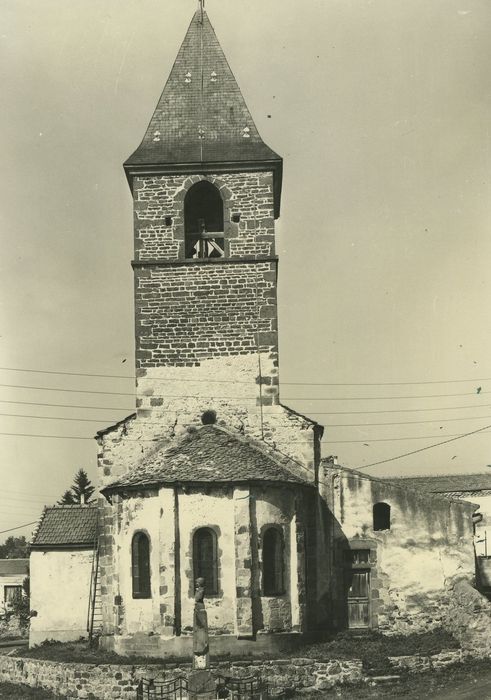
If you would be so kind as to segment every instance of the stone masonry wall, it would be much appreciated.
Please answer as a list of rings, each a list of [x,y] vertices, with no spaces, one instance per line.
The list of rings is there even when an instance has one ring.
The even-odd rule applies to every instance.
[[[169,680],[180,675],[186,675],[192,669],[190,664],[168,664],[160,666],[101,665],[66,663],[11,657],[0,657],[0,680],[48,689],[67,698],[76,698],[90,700],[109,699],[118,700],[135,696],[140,678],[153,679],[157,681]],[[304,690],[320,690],[329,688],[334,686],[359,682],[362,678],[362,665],[360,660],[342,660],[315,661],[310,659],[294,658],[268,661],[246,662],[222,662],[212,665],[212,671],[240,677],[258,674],[273,685]]]
[[[227,257],[256,256],[270,256],[274,254],[273,181],[272,172],[251,172],[247,173],[228,173],[217,175],[203,175],[141,176],[134,178],[135,252],[135,260],[139,261],[160,259],[175,260],[184,258],[184,198],[190,187],[201,180],[207,180],[219,189],[224,206],[225,253]],[[240,221],[235,224],[232,220],[233,214],[240,214]]]
[[[475,570],[472,515],[474,508],[473,504],[451,500],[387,482],[344,469],[334,467],[326,469],[320,488],[332,511],[332,526],[336,560],[334,589],[341,593],[347,561],[346,553],[354,549],[370,549],[370,561],[358,566],[370,570],[370,598],[369,603],[371,626],[387,633],[423,632],[444,625],[449,615],[449,588],[454,580],[465,579],[469,584],[474,582]],[[377,503],[384,503],[390,506],[390,529],[374,530],[373,507]]]
[[[0,660],[0,681],[45,688],[62,697],[89,700],[109,699],[118,700],[135,696],[140,679],[169,680],[180,675],[186,675],[191,669],[190,664],[175,664],[138,666],[130,665],[103,665],[64,663],[25,658],[2,656]],[[220,662],[212,665],[212,670],[224,674],[237,676],[260,675],[273,686],[287,688],[307,694],[311,691],[321,691],[340,685],[356,684],[365,679],[361,660],[314,660],[307,658],[284,658],[268,661]],[[412,673],[448,667],[462,660],[461,651],[444,651],[431,656],[417,656],[389,657],[395,671],[405,670]]]
[[[267,261],[235,262],[217,259],[211,262],[196,261],[184,265],[135,267],[136,357],[136,369],[168,365],[181,366],[197,365],[202,360],[210,357],[256,353],[277,353],[276,263]]]
[[[491,657],[491,603],[464,579],[460,579],[450,582],[448,593],[449,605],[449,614],[445,617],[444,624],[445,628],[459,640],[462,646],[474,656],[481,657]]]

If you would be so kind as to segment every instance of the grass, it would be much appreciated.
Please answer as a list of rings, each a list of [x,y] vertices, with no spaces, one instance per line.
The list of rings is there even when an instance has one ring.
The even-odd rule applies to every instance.
[[[0,683],[0,699],[10,700],[12,698],[18,698],[24,700],[54,700],[57,698],[60,700],[60,696],[56,696],[49,691],[39,688],[30,688],[29,686],[6,683]]]
[[[361,659],[366,673],[373,675],[382,675],[392,671],[387,657],[413,654],[430,655],[446,649],[454,649],[459,647],[458,642],[446,632],[438,630],[430,633],[388,637],[376,632],[371,632],[355,635],[348,633],[341,633],[324,641],[307,644],[303,644],[293,651],[281,654],[282,657],[300,657],[320,660],[337,659]],[[96,664],[126,664],[139,665],[164,663],[161,658],[134,656],[128,657],[88,646],[87,642],[65,643],[50,641],[28,650],[21,649],[16,652],[18,656],[57,661]],[[227,660],[240,660],[234,657],[214,657],[212,661]],[[185,661],[189,663],[190,659],[168,659],[166,663],[177,663]],[[263,659],[279,657],[279,653],[262,656]]]
[[[435,630],[431,632],[401,636],[385,636],[377,632],[368,632],[356,635],[344,632],[337,635],[326,641],[305,645],[294,653],[286,654],[291,657],[296,656],[321,660],[332,659],[346,660],[356,658],[362,660],[364,671],[370,675],[378,675],[389,674],[393,672],[388,656],[421,655],[432,655],[446,649],[456,649],[460,646],[458,641],[444,630]]]
[[[304,695],[295,695],[290,700],[314,700],[338,698],[342,700],[371,700],[401,698],[408,700],[420,700],[424,698],[432,698],[441,694],[450,698],[489,698],[489,685],[484,695],[480,689],[480,683],[491,682],[491,668],[490,663],[487,659],[479,661],[475,660],[452,666],[442,670],[402,676],[400,680],[388,683],[379,684],[373,683],[347,687],[340,687]]]

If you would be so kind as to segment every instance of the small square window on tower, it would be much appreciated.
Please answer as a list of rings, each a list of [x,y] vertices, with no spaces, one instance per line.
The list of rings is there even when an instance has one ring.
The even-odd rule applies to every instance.
[[[170,216],[166,216],[165,219],[165,226],[171,226],[173,222],[172,217]]]

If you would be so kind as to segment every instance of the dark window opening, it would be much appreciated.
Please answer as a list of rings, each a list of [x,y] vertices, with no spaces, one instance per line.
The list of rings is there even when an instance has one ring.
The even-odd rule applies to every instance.
[[[390,519],[390,515],[391,507],[387,503],[382,502],[376,503],[373,507],[373,527],[374,531],[389,530],[391,525]]]
[[[22,599],[22,594],[23,590],[22,585],[5,585],[4,588],[4,601],[7,606],[9,606]]]
[[[148,536],[142,532],[138,532],[133,536],[132,543],[132,590],[133,598],[151,598],[150,572],[150,542]]]
[[[233,213],[231,219],[233,223],[239,223],[241,218],[241,214],[239,213]]]
[[[195,583],[197,578],[204,578],[204,585],[205,595],[218,595],[218,571],[217,548],[217,537],[215,532],[209,528],[201,528],[196,530],[193,536],[193,583]]]
[[[345,550],[345,561],[350,564],[358,564],[369,563],[370,559],[370,549],[360,549],[358,550]]]
[[[263,595],[268,596],[282,595],[285,591],[284,586],[284,546],[283,533],[279,528],[273,527],[269,527],[263,534],[262,550],[263,572]]]
[[[166,216],[165,219],[165,225],[167,226],[171,226],[172,224],[172,217],[170,216]]]
[[[223,202],[219,190],[213,185],[207,181],[200,181],[191,187],[186,195],[184,204],[185,226],[185,258],[212,258],[224,256],[224,227]]]

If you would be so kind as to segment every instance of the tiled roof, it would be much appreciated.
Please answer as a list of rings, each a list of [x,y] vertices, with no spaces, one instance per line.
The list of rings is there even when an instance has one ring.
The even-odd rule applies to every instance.
[[[395,481],[399,481],[408,486],[413,486],[423,491],[434,493],[473,492],[484,490],[491,490],[491,469],[489,473],[442,475],[423,477],[400,477]]]
[[[197,163],[282,161],[280,157],[262,141],[236,81],[206,13],[201,14],[199,9],[193,17],[171,72],[141,144],[126,162],[125,166]]]
[[[140,465],[106,487],[102,492],[124,486],[149,486],[164,483],[195,482],[250,482],[261,481],[306,484],[310,482],[291,471],[281,461],[281,457],[254,441],[244,437],[235,435],[214,425],[206,425],[189,434],[173,447],[161,450],[144,459]]]
[[[45,509],[39,526],[30,547],[56,548],[60,547],[83,546],[93,547],[97,532],[97,507],[93,505],[56,505]]]
[[[29,559],[0,559],[0,576],[21,575],[28,575],[28,569]]]

